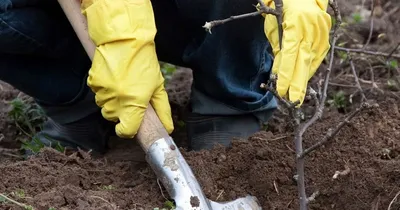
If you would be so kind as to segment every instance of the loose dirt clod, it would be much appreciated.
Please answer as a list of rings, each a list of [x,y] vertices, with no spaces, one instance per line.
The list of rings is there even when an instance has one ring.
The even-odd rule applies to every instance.
[[[190,199],[190,203],[192,207],[199,207],[200,203],[199,198],[196,196],[191,196]]]

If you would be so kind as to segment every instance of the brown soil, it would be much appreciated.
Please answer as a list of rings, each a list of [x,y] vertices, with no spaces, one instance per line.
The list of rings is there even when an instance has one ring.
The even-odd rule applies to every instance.
[[[318,190],[320,193],[311,205],[311,209],[342,209],[355,210],[370,209],[374,205],[378,205],[380,210],[386,208],[400,188],[400,177],[398,173],[400,169],[400,148],[397,142],[400,137],[400,115],[396,100],[387,100],[380,103],[380,108],[364,112],[341,130],[333,143],[311,154],[306,161],[307,192],[311,194]],[[12,196],[18,201],[32,205],[39,209],[47,209],[53,207],[60,209],[132,209],[141,207],[148,210],[161,205],[165,202],[155,176],[145,163],[133,163],[128,161],[110,162],[105,159],[92,159],[85,152],[77,153],[68,156],[47,148],[39,156],[25,161],[11,162],[0,165],[1,177],[0,192],[11,193],[24,189],[25,197]],[[285,134],[274,133],[265,131],[257,134],[250,138],[248,142],[237,140],[231,149],[217,147],[210,151],[195,152],[182,152],[197,176],[208,198],[218,201],[225,201],[249,194],[256,196],[264,209],[297,209],[297,190],[293,175],[295,175],[293,145],[290,138],[285,138]],[[342,115],[332,111],[305,134],[306,145],[310,145],[321,137],[329,127],[342,119]],[[332,179],[335,172],[344,170],[346,165],[351,169],[349,174]],[[18,209],[15,205],[1,204],[1,209]],[[394,204],[393,209],[400,208],[400,203]]]
[[[47,210],[51,207],[58,209],[147,209],[152,210],[156,207],[163,207],[168,195],[158,182],[155,176],[143,159],[143,153],[133,141],[115,140],[112,151],[104,157],[96,158],[83,151],[71,154],[63,154],[51,149],[45,149],[37,156],[27,160],[19,160],[5,153],[18,147],[17,138],[20,134],[6,116],[8,107],[6,102],[17,96],[19,92],[2,83],[3,88],[0,96],[3,100],[0,104],[0,125],[2,136],[0,140],[0,181],[0,192],[18,202],[31,205],[39,210]],[[400,190],[400,116],[398,92],[387,90],[385,84],[390,75],[385,69],[375,68],[375,79],[378,86],[383,92],[378,89],[370,91],[371,84],[367,82],[362,83],[368,98],[377,100],[379,107],[363,111],[341,130],[332,141],[306,157],[306,190],[308,195],[319,192],[315,200],[309,205],[312,210],[374,210],[387,209],[393,199]],[[298,198],[296,182],[293,177],[296,173],[294,146],[292,135],[293,131],[288,118],[278,112],[265,131],[260,132],[247,139],[237,139],[231,148],[216,147],[211,151],[191,152],[181,150],[198,179],[207,197],[215,201],[228,201],[249,194],[257,197],[264,210],[298,209]],[[343,120],[347,113],[358,106],[359,94],[353,98],[354,104],[348,104],[345,109],[326,108],[322,119],[315,123],[304,135],[304,146],[307,147],[320,140],[331,127]],[[348,66],[340,63],[339,58],[333,70],[332,82],[348,85],[354,85],[354,79],[348,76]],[[190,75],[182,72],[176,75],[178,89],[174,89],[175,93],[183,94],[184,99],[171,97],[175,115],[178,121],[181,113],[175,106],[184,103],[188,96],[187,92],[180,92],[190,86],[182,84],[182,75]],[[379,39],[371,41],[371,49],[388,49],[397,40],[394,36],[383,41]],[[355,10],[353,5],[359,5],[362,0],[344,1],[339,1],[345,18]],[[371,77],[364,62],[355,62],[361,78],[368,81]],[[366,38],[362,31],[351,31],[358,37],[349,43],[349,47],[365,42]],[[382,31],[397,34],[399,19],[391,19],[395,12],[389,18],[392,24]],[[384,11],[400,6],[396,0],[380,0]],[[330,93],[343,89],[347,97],[358,89],[332,85]],[[9,202],[0,202],[0,209],[14,210],[23,208]],[[175,131],[174,136],[183,147],[184,134]],[[400,198],[392,202],[391,210],[400,209]],[[307,117],[312,108],[307,101],[304,108]],[[349,173],[333,178],[336,171],[345,171]],[[322,64],[321,69],[325,68],[327,64]],[[177,126],[177,131],[184,130]],[[366,1],[366,9],[370,2]]]

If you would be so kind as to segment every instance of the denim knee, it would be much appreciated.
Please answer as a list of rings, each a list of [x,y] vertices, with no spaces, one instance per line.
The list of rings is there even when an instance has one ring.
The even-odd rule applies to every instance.
[[[10,84],[31,96],[41,103],[49,105],[68,105],[84,97],[88,90],[85,79],[91,63],[68,21],[57,3],[44,4],[44,0],[30,1],[30,4],[36,2],[39,6],[23,7],[23,0],[16,0],[12,1],[0,1],[2,10],[0,13],[0,79]],[[16,9],[16,5],[21,6]]]
[[[236,114],[264,112],[265,120],[277,106],[276,101],[272,94],[259,87],[269,80],[273,63],[272,50],[263,30],[263,17],[257,16],[230,22],[214,27],[210,34],[203,30],[199,30],[192,37],[192,42],[188,44],[184,52],[183,59],[193,70],[192,110],[197,113],[204,114]],[[235,15],[247,13],[255,11],[254,4],[258,4],[256,0],[243,0],[221,1],[214,0],[206,2],[200,1],[177,0],[181,12],[183,17],[200,29],[203,24],[207,21],[222,19]]]
[[[6,12],[8,9],[15,8],[25,7],[39,5],[43,5],[53,3],[57,1],[49,0],[0,0],[0,13]]]
[[[0,53],[33,55],[38,56],[44,56],[52,58],[56,58],[71,54],[74,48],[81,44],[76,42],[75,34],[68,20],[62,10],[57,1],[43,0],[0,0]]]

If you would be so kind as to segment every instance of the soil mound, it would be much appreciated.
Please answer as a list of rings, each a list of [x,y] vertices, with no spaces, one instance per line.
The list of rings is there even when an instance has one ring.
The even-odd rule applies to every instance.
[[[164,205],[167,195],[159,184],[153,173],[145,163],[119,162],[109,162],[105,159],[95,159],[85,152],[80,152],[69,155],[63,154],[51,149],[44,149],[40,155],[24,161],[6,163],[0,166],[1,176],[0,191],[12,194],[15,200],[30,204],[36,208],[47,210],[51,207],[61,209],[153,209]],[[400,136],[400,115],[396,100],[388,100],[381,103],[379,108],[364,112],[343,128],[332,143],[308,156],[306,162],[307,194],[319,191],[317,198],[311,205],[311,209],[337,209],[356,210],[371,209],[371,206],[379,206],[379,209],[386,209],[392,199],[400,189],[400,161],[398,140]],[[216,201],[225,201],[249,194],[256,196],[264,209],[297,209],[297,188],[294,180],[295,168],[293,145],[290,133],[284,136],[268,132],[259,132],[247,140],[236,140],[231,148],[217,147],[210,151],[192,152],[182,151],[209,198]],[[329,112],[323,120],[312,128],[305,135],[306,146],[316,142],[335,123],[343,119],[340,113]],[[347,175],[332,178],[336,171],[342,171],[349,167]],[[18,209],[13,205],[2,203],[0,209]],[[392,209],[400,208],[400,203],[394,203]],[[23,190],[23,197],[19,192]]]

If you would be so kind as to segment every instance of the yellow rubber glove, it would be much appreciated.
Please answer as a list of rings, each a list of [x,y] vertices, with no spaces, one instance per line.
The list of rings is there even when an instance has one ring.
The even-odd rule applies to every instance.
[[[87,83],[96,95],[96,103],[101,109],[103,117],[110,121],[118,122],[115,128],[117,135],[123,138],[133,138],[137,132],[149,103],[153,106],[158,116],[169,134],[174,128],[167,94],[164,88],[164,79],[161,73],[156,53],[154,40],[156,32],[156,28],[152,6],[150,0],[83,0],[81,4],[82,13],[87,17],[89,35],[97,47],[94,56]]]
[[[265,15],[264,30],[267,37],[272,46],[275,58],[273,66],[272,72],[277,75],[277,92],[282,97],[289,95],[290,102],[300,101],[299,107],[303,103],[305,96],[309,79],[313,76],[329,50],[330,46],[329,41],[329,34],[331,27],[331,16],[326,12],[328,4],[328,0],[283,0],[283,21],[282,26],[283,30],[282,45],[282,49],[280,49],[279,42],[279,37],[277,20],[274,15]],[[263,0],[264,3],[271,8],[275,8],[274,0]]]

